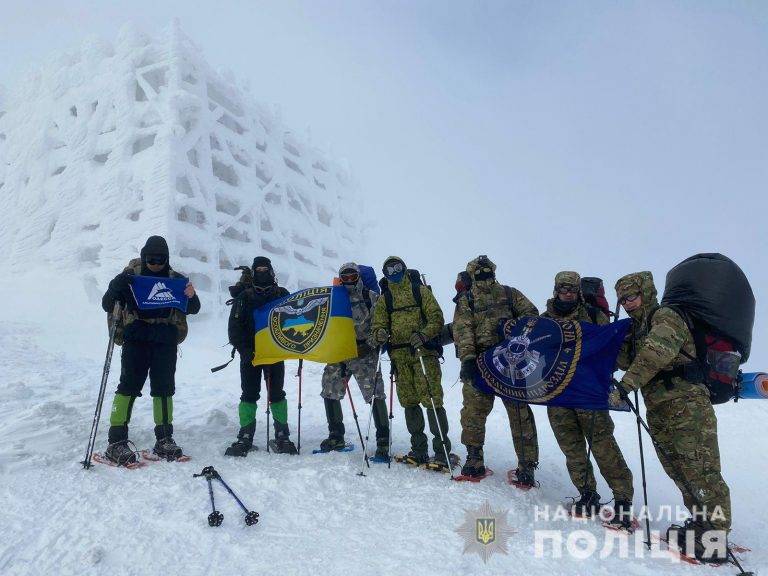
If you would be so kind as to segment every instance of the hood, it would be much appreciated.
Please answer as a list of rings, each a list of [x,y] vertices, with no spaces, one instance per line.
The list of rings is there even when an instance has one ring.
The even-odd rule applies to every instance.
[[[639,320],[646,316],[651,309],[658,306],[657,292],[651,271],[644,271],[626,275],[620,278],[616,283],[615,287],[618,300],[628,295],[639,292],[642,297],[643,305],[630,314],[631,318]]]
[[[349,285],[341,284],[344,286],[350,291],[354,289],[357,290],[362,290],[363,286],[362,276],[360,274],[360,270],[358,265],[354,262],[347,262],[340,266],[339,271],[338,269],[339,280],[343,271],[348,270],[353,270],[357,272],[359,276],[357,283],[353,285]]]
[[[473,287],[476,287],[480,290],[488,289],[496,283],[495,275],[496,265],[486,256],[479,256],[468,263],[466,267],[466,271],[469,275],[471,279]],[[490,271],[494,276],[490,278],[479,280],[475,279],[475,274],[485,268],[490,269]]]

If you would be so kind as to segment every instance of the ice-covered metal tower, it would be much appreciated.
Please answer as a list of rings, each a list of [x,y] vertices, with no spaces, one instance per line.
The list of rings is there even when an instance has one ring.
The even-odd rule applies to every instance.
[[[265,254],[273,260],[281,282],[291,288],[327,284],[341,262],[359,255],[364,237],[360,215],[362,204],[348,169],[285,128],[279,115],[260,104],[231,79],[212,70],[195,44],[174,24],[156,41],[132,28],[123,28],[114,46],[88,39],[77,53],[54,56],[6,95],[0,94],[0,258],[11,270],[37,263],[67,270],[78,270],[95,291],[137,252],[148,234],[162,234],[169,240],[174,266],[188,274],[209,304],[224,300],[227,286],[237,278],[233,266],[250,263],[255,254]]]

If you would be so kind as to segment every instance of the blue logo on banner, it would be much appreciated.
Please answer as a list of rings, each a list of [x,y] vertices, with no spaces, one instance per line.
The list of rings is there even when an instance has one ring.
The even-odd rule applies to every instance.
[[[131,289],[139,310],[148,310],[162,308],[176,308],[186,313],[188,298],[184,295],[184,291],[189,281],[185,278],[149,277],[151,276],[131,275]]]

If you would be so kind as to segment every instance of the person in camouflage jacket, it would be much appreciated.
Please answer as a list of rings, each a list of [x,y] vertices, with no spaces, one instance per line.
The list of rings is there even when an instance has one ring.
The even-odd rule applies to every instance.
[[[610,522],[625,529],[631,528],[631,512],[633,492],[633,477],[614,436],[614,423],[607,409],[600,411],[547,406],[547,414],[557,442],[566,458],[566,466],[573,484],[580,491],[580,499],[573,505],[572,512],[575,516],[595,516],[600,510],[600,496],[596,491],[596,482],[592,466],[587,455],[589,445],[602,474],[614,494],[614,514]],[[577,272],[561,271],[555,277],[553,298],[548,299],[543,317],[559,320],[570,320],[605,325],[609,323],[609,318],[603,311],[586,303],[581,292],[581,278]]]
[[[693,554],[700,557],[703,551],[702,534],[712,529],[726,534],[731,525],[731,508],[729,488],[722,477],[717,434],[717,420],[704,383],[687,380],[687,367],[696,356],[693,336],[684,320],[674,309],[658,306],[657,293],[651,272],[638,272],[621,277],[615,285],[619,301],[632,320],[632,328],[620,352],[617,363],[620,369],[626,370],[619,385],[627,392],[641,390],[645,404],[648,423],[660,461],[669,477],[675,482],[692,517],[682,531],[681,544],[687,531],[693,531],[696,544]],[[708,560],[725,561],[724,554],[717,554]]]
[[[398,400],[404,409],[407,428],[411,436],[411,450],[405,458],[406,463],[417,465],[428,463],[428,440],[424,432],[425,424],[422,406],[426,409],[429,426],[433,439],[434,461],[439,466],[447,466],[444,455],[452,449],[448,433],[448,422],[443,403],[442,375],[437,351],[430,349],[425,345],[442,333],[444,317],[441,309],[430,289],[412,279],[403,260],[392,255],[384,263],[383,270],[392,299],[392,312],[388,310],[385,296],[380,297],[375,305],[371,330],[376,343],[381,346],[386,346],[396,375]],[[421,307],[414,298],[414,289],[419,291]],[[433,400],[436,409],[431,408]]]
[[[519,290],[498,283],[495,275],[496,265],[485,256],[481,256],[467,263],[466,271],[471,279],[471,288],[465,291],[458,297],[453,320],[453,332],[461,367],[460,375],[463,385],[463,407],[461,411],[462,436],[461,440],[467,449],[467,458],[462,475],[479,477],[485,475],[483,448],[485,437],[485,424],[494,402],[494,395],[479,391],[473,384],[477,369],[476,358],[486,350],[498,344],[501,339],[499,328],[501,322],[527,316],[538,317],[539,311]],[[513,441],[518,460],[517,479],[522,485],[531,486],[535,484],[534,471],[538,464],[538,442],[534,417],[530,406],[509,400],[503,400],[509,418]]]
[[[366,403],[373,402],[372,413],[376,431],[377,448],[376,457],[387,458],[389,453],[388,446],[389,432],[383,380],[378,365],[379,349],[371,333],[372,311],[379,297],[377,293],[370,290],[363,284],[358,265],[352,261],[341,266],[338,277],[349,294],[356,334],[358,357],[339,363],[326,365],[322,378],[322,392],[330,436],[321,443],[320,448],[324,452],[342,449],[345,445],[344,435],[345,431],[341,402],[345,395],[350,377],[354,376]]]

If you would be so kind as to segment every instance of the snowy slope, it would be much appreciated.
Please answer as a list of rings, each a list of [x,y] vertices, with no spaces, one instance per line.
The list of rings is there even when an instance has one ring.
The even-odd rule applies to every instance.
[[[451,483],[446,476],[397,467],[378,466],[359,477],[361,451],[323,456],[308,454],[326,436],[318,366],[307,366],[304,385],[301,457],[293,457],[257,452],[242,460],[226,459],[221,453],[234,437],[239,384],[235,366],[213,376],[208,369],[227,357],[224,327],[213,322],[193,324],[179,362],[175,403],[176,439],[194,459],[186,464],[158,463],[134,472],[99,466],[84,472],[78,464],[86,442],[103,361],[106,330],[103,312],[89,300],[79,281],[38,274],[0,281],[0,300],[8,305],[0,317],[0,482],[3,504],[0,508],[0,571],[3,575],[52,574],[339,574],[476,574],[584,575],[731,574],[732,570],[670,564],[667,559],[534,558],[534,530],[586,530],[602,542],[604,530],[593,524],[535,521],[534,506],[555,505],[574,493],[542,408],[535,408],[541,443],[540,490],[523,494],[503,483],[504,472],[516,464],[504,411],[499,405],[490,416],[486,459],[498,474],[479,485]],[[718,408],[723,467],[732,491],[735,522],[733,540],[756,550],[747,556],[747,566],[758,571],[768,569],[768,553],[758,549],[765,546],[764,486],[768,471],[768,447],[764,441],[767,404],[747,401]],[[509,541],[509,556],[494,555],[485,566],[477,555],[463,555],[463,539],[454,531],[462,524],[465,509],[478,509],[487,499],[494,509],[509,509],[509,523],[516,532]],[[233,502],[217,490],[217,505],[226,518],[220,529],[207,526],[209,507],[205,481],[191,477],[205,465],[214,465],[251,508],[261,512],[261,523],[247,528]],[[458,421],[461,397],[456,361],[449,357],[444,368],[450,435],[463,458]],[[635,421],[627,414],[615,417],[619,441],[636,476],[636,505],[642,503]],[[679,503],[679,496],[653,455],[649,455],[649,495],[652,506]],[[130,436],[142,448],[153,443],[151,405],[147,394],[136,403]],[[290,422],[295,424],[297,395],[294,362],[286,370]],[[394,450],[407,450],[407,438],[401,410],[395,406]],[[357,439],[348,404],[344,404],[348,441]],[[264,448],[264,410],[259,413],[257,441]],[[108,392],[114,391],[119,363],[116,355]],[[105,447],[107,417],[104,413],[98,448]],[[360,394],[352,388],[357,407],[361,407]],[[607,501],[608,491],[602,482],[599,489]]]

